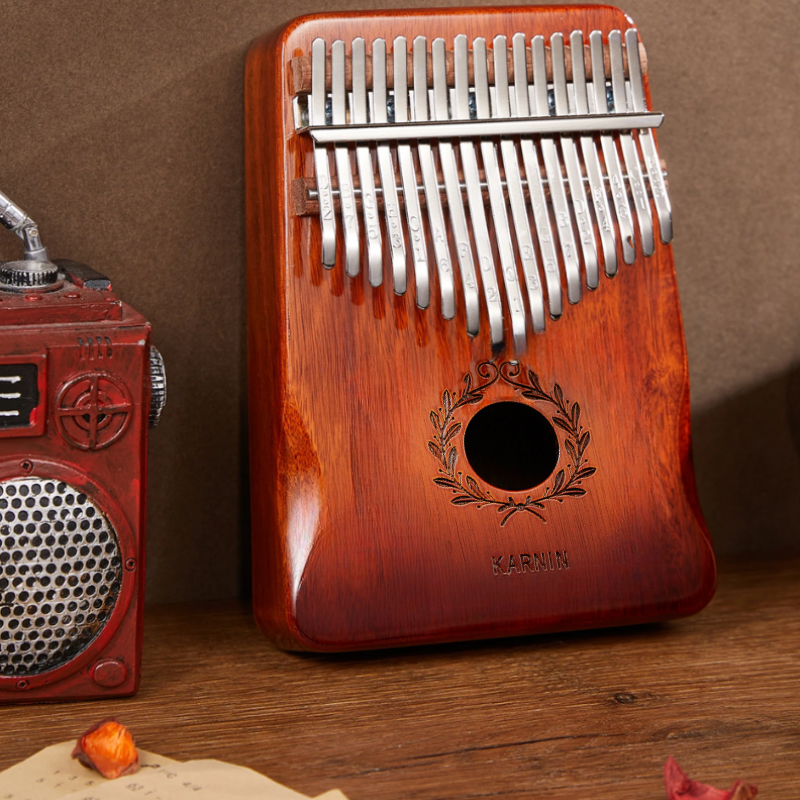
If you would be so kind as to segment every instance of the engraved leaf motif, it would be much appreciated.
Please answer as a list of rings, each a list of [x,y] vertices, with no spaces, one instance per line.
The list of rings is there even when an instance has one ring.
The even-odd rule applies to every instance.
[[[458,453],[455,447],[452,447],[448,453],[447,459],[448,469],[449,474],[453,474],[455,470],[456,460],[457,462]]]
[[[475,479],[468,475],[465,477],[465,481],[470,491],[474,494],[483,496],[483,493],[480,489]]]
[[[501,521],[501,526],[505,526],[505,525],[512,516],[520,510],[517,506],[514,506],[504,517]]]
[[[557,416],[552,418],[553,424],[560,428],[569,434],[573,433],[572,432],[572,428],[569,422],[561,417]]]
[[[442,405],[445,412],[448,417],[452,409],[452,399],[449,390],[444,390],[442,397]]]
[[[442,444],[443,446],[449,443],[450,440],[460,431],[462,427],[462,423],[456,422],[451,425],[446,431],[442,440]]]
[[[530,506],[527,505],[520,507],[520,509],[532,514],[543,521],[545,521],[544,516],[539,513]],[[540,503],[538,507],[543,507]]]
[[[493,361],[485,361],[477,366],[477,376],[485,381],[475,386],[472,373],[465,374],[462,392],[446,389],[442,394],[442,406],[429,412],[435,432],[434,438],[428,442],[428,449],[440,464],[439,476],[433,479],[434,483],[453,492],[451,503],[458,506],[475,505],[479,508],[493,505],[503,517],[500,523],[503,527],[517,512],[526,511],[544,522],[546,518],[535,509],[546,509],[546,503],[563,502],[565,497],[579,497],[588,493],[577,484],[597,471],[583,456],[591,442],[591,435],[580,426],[581,408],[578,402],[570,404],[565,401],[562,388],[554,383],[551,394],[543,388],[538,375],[531,368],[523,371],[519,361],[506,361],[498,367]],[[554,406],[551,423],[565,433],[564,448],[573,463],[568,469],[560,469],[553,480],[552,489],[546,488],[540,496],[533,498],[528,494],[523,504],[509,495],[507,500],[497,499],[473,477],[456,471],[459,450],[451,443],[463,428],[463,423],[453,419],[455,412],[466,405],[483,402],[485,392],[499,377],[524,398]],[[522,376],[527,374],[527,383]]]

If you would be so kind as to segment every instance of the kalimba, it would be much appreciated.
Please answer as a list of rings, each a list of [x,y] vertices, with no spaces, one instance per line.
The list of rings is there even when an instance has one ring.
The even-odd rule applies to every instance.
[[[319,650],[369,648],[655,621],[695,613],[708,602],[717,582],[713,554],[696,496],[691,458],[687,367],[671,248],[671,209],[655,135],[664,115],[651,111],[644,50],[628,16],[608,6],[578,6],[363,13],[303,17],[253,45],[246,74],[246,119],[250,418],[255,610],[260,627],[282,647]]]

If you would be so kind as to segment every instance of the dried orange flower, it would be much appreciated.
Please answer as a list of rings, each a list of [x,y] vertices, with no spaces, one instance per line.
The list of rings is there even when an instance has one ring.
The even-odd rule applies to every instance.
[[[80,737],[71,756],[80,761],[83,765],[100,773],[104,778],[115,779],[121,776],[133,774],[139,770],[139,759],[132,736],[126,727],[115,720],[109,719],[96,724]]]

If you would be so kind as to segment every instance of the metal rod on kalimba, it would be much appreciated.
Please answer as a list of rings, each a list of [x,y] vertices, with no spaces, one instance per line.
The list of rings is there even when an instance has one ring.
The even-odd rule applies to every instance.
[[[294,94],[306,94],[311,91],[311,64],[308,56],[298,56],[291,59]],[[582,46],[583,59],[576,60],[582,63],[582,70],[589,80],[593,80],[592,64],[588,46]],[[574,48],[568,47],[565,53],[565,64],[567,79],[573,81],[573,56]],[[446,61],[447,79],[449,86],[454,86],[454,59],[452,53],[448,53]],[[647,58],[645,49],[638,41],[637,53],[642,72],[647,73]],[[389,79],[388,89],[394,88],[392,81],[394,53],[389,53],[386,67]],[[375,62],[368,55],[366,65],[367,85],[371,88],[373,79],[372,70]],[[514,68],[511,54],[507,53],[508,58],[506,71],[511,82],[515,79]],[[553,81],[550,49],[546,53],[547,81]],[[346,88],[351,88],[351,61],[346,58]],[[488,61],[488,78],[491,85],[495,83],[493,58]],[[610,55],[604,51],[604,75],[610,78]],[[468,58],[468,80],[474,85],[473,63],[471,53]],[[413,64],[411,56],[407,55],[406,74],[413,77]],[[533,78],[530,56],[527,60],[527,77],[530,82]],[[429,75],[431,67],[429,54],[427,69]],[[329,71],[327,89],[331,88]]]
[[[648,173],[650,186],[658,215],[661,241],[667,245],[672,239],[672,217],[669,196],[663,178],[660,162],[651,130],[640,130],[638,136]],[[634,111],[642,111],[647,109],[643,85],[638,36],[636,29],[628,29],[625,35],[632,106]]]
[[[316,177],[295,178],[293,191],[295,212],[297,216],[318,215],[319,211]],[[486,170],[479,165],[479,186],[484,204],[490,203],[489,183],[487,179]],[[331,187],[335,211],[339,211],[339,194],[337,180],[333,177]],[[507,195],[508,187],[507,181],[500,175],[498,166],[498,183],[504,199]],[[566,174],[562,172],[562,182],[569,198],[573,199],[572,187]],[[361,191],[358,182],[354,181],[354,191],[357,209],[361,208]],[[384,201],[383,188],[376,186],[376,196],[379,208],[383,208]],[[439,177],[439,189],[444,207],[447,202],[443,180]],[[396,186],[395,190],[400,206],[404,204],[402,186]],[[545,188],[545,195],[549,197],[549,182],[546,174],[542,174],[542,182]],[[528,200],[528,186],[526,178],[520,178],[525,199]],[[588,175],[582,173],[581,180],[585,188],[589,191],[590,187]],[[461,177],[459,186],[462,193],[467,193],[466,183]],[[666,168],[662,160],[662,179],[666,187]],[[608,177],[601,175],[599,179],[602,183],[608,184]],[[646,184],[650,184],[649,176],[645,176]],[[419,201],[424,205],[425,199],[423,195]],[[627,181],[627,174],[623,172],[623,178]],[[578,193],[579,202],[582,195]]]
[[[393,288],[396,294],[403,295],[407,288],[405,238],[403,234],[397,188],[391,150],[388,144],[380,144],[376,148],[387,233],[391,254],[393,281]],[[372,47],[373,59],[373,118],[376,123],[388,123],[388,99],[386,75],[386,42],[381,38],[374,40]]]
[[[488,120],[427,120],[404,123],[358,125],[352,124],[329,125],[308,128],[309,135],[318,144],[353,144],[387,142],[399,140],[416,141],[446,138],[450,139],[469,138],[481,139],[502,136],[544,136],[548,137],[579,134],[584,135],[598,134],[609,135],[622,131],[661,126],[664,114],[647,112],[639,114],[596,114],[563,118],[549,117],[518,117]],[[298,129],[303,130],[302,124]]]
[[[438,142],[439,160],[445,187],[449,215],[462,282],[465,305],[467,331],[470,336],[478,335],[480,319],[480,306],[476,271],[460,186],[457,163],[452,143],[448,140],[442,140]],[[437,37],[432,44],[433,90],[433,101],[432,116],[438,120],[445,120],[449,118],[448,90],[445,73],[445,40]]]
[[[324,265],[330,268],[336,260],[336,216],[341,219],[347,274],[354,278],[360,273],[361,247],[358,217],[363,214],[369,281],[375,287],[382,283],[384,250],[391,253],[394,289],[399,293],[406,291],[406,248],[400,205],[405,209],[420,307],[430,302],[429,244],[437,265],[443,317],[455,316],[454,264],[449,247],[456,246],[468,334],[479,333],[481,285],[486,302],[493,344],[503,340],[503,307],[495,264],[495,246],[500,260],[516,349],[525,348],[525,313],[520,292],[517,256],[525,278],[534,331],[545,329],[545,299],[538,258],[544,270],[548,311],[555,320],[563,312],[561,265],[570,302],[581,300],[581,254],[589,289],[599,283],[598,249],[589,209],[586,184],[596,217],[607,275],[617,271],[615,229],[618,224],[625,262],[635,261],[634,225],[638,226],[644,256],[654,252],[654,233],[648,188],[657,208],[662,239],[671,235],[671,213],[651,128],[660,125],[664,116],[646,110],[637,33],[612,31],[606,49],[600,32],[593,31],[588,50],[593,75],[599,76],[588,92],[583,59],[572,64],[573,83],[570,91],[563,34],[553,34],[548,49],[542,36],[534,36],[529,49],[522,33],[515,34],[510,54],[505,36],[495,37],[492,63],[495,89],[489,90],[489,60],[484,39],[476,39],[470,52],[465,35],[455,37],[451,54],[444,39],[436,38],[429,53],[425,37],[416,37],[411,58],[415,87],[408,91],[408,43],[400,36],[393,45],[398,57],[390,60],[384,40],[375,39],[370,58],[363,37],[353,39],[348,61],[343,40],[334,41],[330,50],[331,94],[323,90],[328,78],[326,43],[318,38],[312,46],[312,89],[310,99],[295,103],[296,125],[312,137],[316,178],[295,181],[296,213],[320,213]],[[571,50],[585,50],[580,31],[570,36]],[[583,176],[574,137],[580,137],[585,171]],[[388,94],[388,63],[392,60],[394,93]],[[389,247],[384,248],[380,214],[384,214]],[[337,175],[331,176],[328,148],[332,146]],[[490,235],[485,203],[489,201],[494,227]],[[393,151],[396,146],[401,186],[395,176]],[[381,186],[376,185],[373,160],[377,157]],[[629,50],[630,89],[626,81],[625,60]],[[509,63],[514,71],[513,93],[509,93]],[[507,216],[510,207],[514,230],[513,238]],[[595,136],[603,149],[602,166]],[[424,200],[428,226],[422,222]]]
[[[612,197],[622,240],[623,260],[628,264],[634,263],[636,254],[632,219],[617,149],[614,141],[610,135],[602,134],[600,139],[606,170],[609,177]],[[603,49],[602,32],[593,30],[590,34],[590,48],[594,75],[600,75],[603,71]],[[592,81],[595,106],[594,113],[601,115],[609,115],[606,84],[604,79]]]
[[[368,278],[371,286],[381,286],[383,274],[383,247],[381,230],[377,207],[372,157],[369,146],[359,144],[356,148],[356,158],[361,189],[362,200],[361,205],[365,227],[367,251]],[[353,80],[352,115],[354,124],[368,124],[367,96],[365,63],[366,59],[366,46],[363,37],[358,37],[351,43]]]
[[[522,138],[519,143],[529,188],[529,196],[541,254],[547,290],[550,315],[555,319],[559,318],[563,311],[559,262],[553,236],[547,202],[545,196],[537,150],[532,139]],[[515,70],[514,89],[515,107],[511,109],[514,117],[529,117],[530,113],[527,75],[520,63],[525,57],[525,34],[515,34],[512,41],[513,52],[516,66]],[[557,172],[552,172],[560,177],[560,168]]]
[[[406,216],[408,225],[416,287],[416,303],[421,308],[427,308],[430,302],[430,283],[427,250],[419,201],[419,192],[410,144],[400,142],[397,147]],[[407,122],[409,118],[409,97],[407,81],[407,43],[405,37],[397,37],[393,43],[394,53],[403,55],[394,59],[393,68],[394,102],[394,115],[395,123]]]
[[[590,290],[597,288],[599,281],[599,269],[597,249],[594,233],[594,228],[591,217],[575,141],[570,137],[563,135],[560,139],[563,158],[568,180],[572,205],[583,255],[587,286]],[[557,33],[551,36],[550,45],[552,57],[553,86],[556,117],[566,116],[570,114],[565,66],[563,34]]]
[[[570,211],[561,179],[562,169],[554,138],[544,137],[539,141],[548,178],[558,237],[560,243],[567,283],[568,300],[573,304],[581,300],[581,281],[577,247],[575,242]],[[534,116],[544,117],[549,116],[549,107],[548,86],[545,65],[545,53],[544,38],[540,35],[534,37],[531,44],[533,60],[534,87]],[[521,42],[524,46],[524,35]]]
[[[346,144],[337,144],[334,149],[335,164],[339,183],[342,226],[344,233],[346,273],[352,277],[358,275],[360,270],[360,239],[358,219],[353,192],[353,182],[349,149]],[[332,121],[334,125],[344,125],[346,121],[346,97],[344,73],[345,45],[342,40],[333,41],[331,62],[332,68]]]
[[[627,170],[627,176],[642,242],[642,252],[649,257],[654,251],[654,240],[652,214],[640,164],[640,158],[631,133],[623,131],[618,134]],[[612,90],[615,113],[625,113],[629,111],[623,67],[623,54],[621,33],[617,30],[611,32],[608,37],[612,71]]]
[[[544,295],[539,273],[532,235],[528,220],[528,216],[516,148],[513,140],[501,138],[500,146],[509,199],[520,258],[525,279],[532,319],[535,332],[542,332],[545,328]],[[493,96],[492,117],[497,118],[508,118],[510,114],[509,90],[507,64],[507,42],[505,36],[496,36],[493,43],[495,91]],[[507,290],[512,282],[509,269],[504,269],[504,277]],[[516,308],[512,305],[512,312],[523,313],[522,307]],[[509,292],[509,304],[514,296]],[[516,278],[516,267],[514,267],[514,278]]]
[[[493,142],[482,139],[480,146],[495,233],[495,237],[506,294],[510,317],[512,335],[517,351],[522,352],[526,344],[525,313],[517,274],[517,270],[496,148]],[[486,43],[483,38],[476,38],[473,43],[474,81],[476,108],[477,119],[487,119],[491,116]],[[543,304],[541,310],[541,324],[544,324]],[[522,204],[524,209],[524,198]]]
[[[581,147],[602,246],[605,272],[609,276],[616,275],[617,269],[616,236],[610,209],[610,203],[606,189],[596,144],[592,136],[584,135],[580,139]],[[583,68],[583,62],[579,61],[573,65],[573,83],[576,114],[585,115],[589,113],[587,85]],[[570,38],[572,49],[584,48],[582,31],[572,31]]]
[[[336,263],[336,226],[331,184],[330,164],[327,149],[324,145],[314,147],[314,159],[319,197],[319,210],[322,239],[322,263],[325,268],[332,268]],[[312,44],[312,88],[310,110],[310,124],[317,126],[326,125],[326,42],[318,37]]]
[[[484,205],[475,146],[471,140],[461,140],[459,147],[473,234],[489,320],[492,345],[500,344],[503,340],[503,325],[502,306]],[[466,35],[460,34],[454,40],[455,87],[453,109],[453,118],[470,120],[468,69],[467,65],[468,43]],[[462,188],[459,184],[459,195]]]
[[[449,250],[447,234],[432,149],[429,142],[423,141],[417,144],[417,151],[422,177],[432,241],[440,286],[442,315],[447,319],[452,319],[455,314],[455,300],[453,268]],[[425,37],[417,36],[413,43],[414,73],[414,107],[416,120],[428,120],[428,83],[426,71],[427,59],[427,42]]]

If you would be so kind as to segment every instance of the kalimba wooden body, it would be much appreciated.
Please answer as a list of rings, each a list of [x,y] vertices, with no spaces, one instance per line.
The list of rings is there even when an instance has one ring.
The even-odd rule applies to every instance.
[[[508,296],[502,295],[502,342],[490,328],[485,275],[481,280],[479,332],[468,336],[465,295],[455,255],[455,316],[443,318],[438,268],[430,258],[430,304],[419,308],[407,217],[399,218],[407,253],[407,290],[399,295],[393,285],[390,220],[378,204],[383,258],[381,285],[370,282],[368,235],[360,209],[360,270],[349,275],[341,223],[336,230],[336,265],[323,267],[320,216],[297,213],[297,180],[315,178],[314,141],[298,124],[296,96],[300,60],[311,55],[314,39],[343,40],[350,58],[352,39],[385,40],[390,54],[395,37],[443,39],[449,53],[458,34],[485,38],[491,57],[494,37],[527,36],[582,33],[627,31],[633,23],[611,6],[575,6],[363,13],[303,17],[253,45],[246,80],[246,120],[250,421],[255,613],[260,627],[281,646],[293,649],[332,650],[382,647],[656,621],[696,613],[710,600],[716,581],[713,553],[695,493],[690,447],[688,373],[671,247],[656,240],[653,255],[643,256],[640,228],[635,228],[636,259],[627,264],[615,216],[617,268],[614,278],[601,271],[598,288],[589,290],[582,260],[580,302],[569,303],[563,249],[557,250],[564,311],[558,320],[547,314],[544,331],[534,331],[517,237],[513,245],[527,322],[521,343],[510,327]],[[521,478],[522,488],[504,489],[480,477],[482,450],[469,448],[470,423],[486,409],[483,441],[499,483],[516,487],[514,472],[526,459],[517,450],[525,435],[554,448],[552,458],[531,451],[544,476]],[[543,437],[514,428],[518,408],[533,409],[546,421]],[[488,205],[496,285],[504,287],[495,229]],[[433,257],[429,218],[423,208],[425,243]],[[496,469],[506,450],[512,463],[511,475]],[[573,197],[570,201],[573,233],[581,237]],[[600,224],[591,213],[597,251],[601,249]],[[397,142],[391,142],[392,162],[399,176]],[[456,253],[455,233],[448,225],[449,252]],[[539,258],[535,215],[527,208]],[[558,229],[557,209],[549,205],[552,230]],[[358,176],[354,146],[349,147],[353,175]],[[658,217],[650,184],[651,216]],[[499,153],[501,135],[490,139]]]

